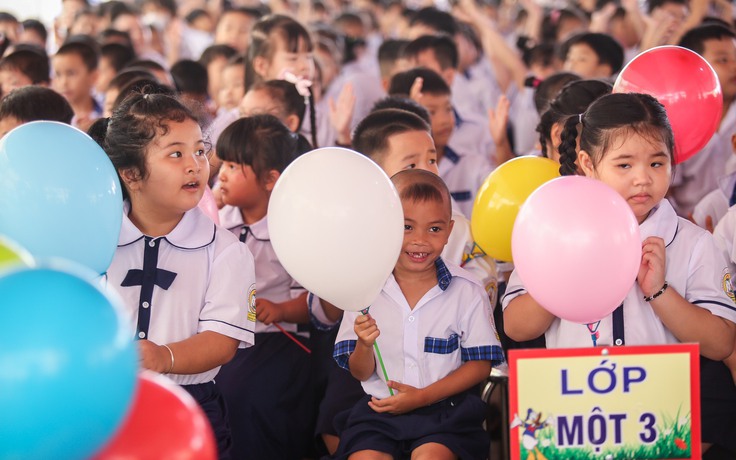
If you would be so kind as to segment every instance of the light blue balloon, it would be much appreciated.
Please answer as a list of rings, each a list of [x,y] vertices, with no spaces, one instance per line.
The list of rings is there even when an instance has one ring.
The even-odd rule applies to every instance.
[[[73,273],[50,268],[22,268],[0,275],[0,312],[3,328],[0,338],[0,460],[83,459],[95,454],[111,437],[131,406],[136,381],[137,351],[119,303],[96,286]]]
[[[22,125],[12,130],[0,140],[0,233],[14,240],[37,258],[59,257],[77,262],[92,269],[99,274],[107,270],[117,245],[122,218],[122,189],[114,167],[105,153],[94,140],[78,129],[62,123],[47,121],[38,121]]]

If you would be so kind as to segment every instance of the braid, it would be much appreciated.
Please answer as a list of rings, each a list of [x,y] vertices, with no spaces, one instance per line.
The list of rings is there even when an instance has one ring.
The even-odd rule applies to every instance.
[[[314,149],[318,148],[317,137],[317,130],[315,110],[315,106],[314,95],[312,87],[310,85],[309,90],[309,107],[310,115],[311,135],[312,145]]]
[[[561,143],[559,147],[560,157],[560,174],[564,176],[567,175],[577,175],[577,167],[575,163],[577,156],[577,138],[578,134],[577,125],[579,121],[579,117],[577,115],[573,115],[566,120],[561,136]]]

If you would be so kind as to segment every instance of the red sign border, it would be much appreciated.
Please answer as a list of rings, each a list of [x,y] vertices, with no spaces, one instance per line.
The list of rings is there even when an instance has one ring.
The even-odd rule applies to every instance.
[[[691,456],[686,458],[697,460],[701,458],[701,424],[699,347],[697,343],[682,344],[635,346],[603,347],[574,348],[570,349],[513,349],[508,351],[509,377],[509,418],[506,422],[510,426],[513,418],[513,414],[518,413],[518,361],[523,359],[597,356],[618,356],[644,354],[648,355],[665,354],[677,354],[688,353],[690,357],[691,415]],[[509,430],[511,453],[511,459],[520,459],[520,442],[515,430]]]

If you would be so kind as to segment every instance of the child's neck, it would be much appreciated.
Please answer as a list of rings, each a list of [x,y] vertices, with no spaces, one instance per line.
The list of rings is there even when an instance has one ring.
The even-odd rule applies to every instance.
[[[94,108],[93,98],[91,97],[81,99],[81,100],[70,103],[74,113],[78,118],[82,118],[86,117],[93,112]]]
[[[446,145],[437,145],[435,146],[437,153],[437,163],[439,164],[445,154]]]
[[[393,274],[395,279],[406,299],[409,306],[412,310],[426,293],[436,285],[438,284],[437,273],[433,264],[430,268],[421,272],[413,272],[405,271],[398,267],[394,269]]]
[[[239,208],[244,224],[249,225],[253,224],[263,219],[267,213],[268,203],[269,202],[265,201],[254,206],[246,208],[242,207]]]
[[[726,117],[732,103],[734,103],[734,99],[733,97],[729,98],[724,97],[723,102],[723,107],[719,124],[719,128],[720,127],[720,123],[722,123],[725,118]]]
[[[135,205],[131,203],[131,208],[128,217],[135,226],[145,235],[153,237],[159,237],[169,234],[179,223],[183,217],[184,213],[165,214],[145,207],[141,205]]]

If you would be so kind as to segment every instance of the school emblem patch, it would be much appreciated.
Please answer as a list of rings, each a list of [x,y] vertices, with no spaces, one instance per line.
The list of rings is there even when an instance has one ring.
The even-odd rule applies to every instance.
[[[476,259],[474,258],[483,257],[487,254],[474,242],[470,252],[465,252],[462,257],[461,267],[471,260]]]
[[[256,291],[255,284],[252,284],[249,289],[248,296],[248,312],[247,317],[248,321],[256,322]]]
[[[727,267],[723,272],[722,285],[722,289],[728,296],[732,301],[736,303],[736,293],[734,292],[733,279],[731,274],[729,272]]]

